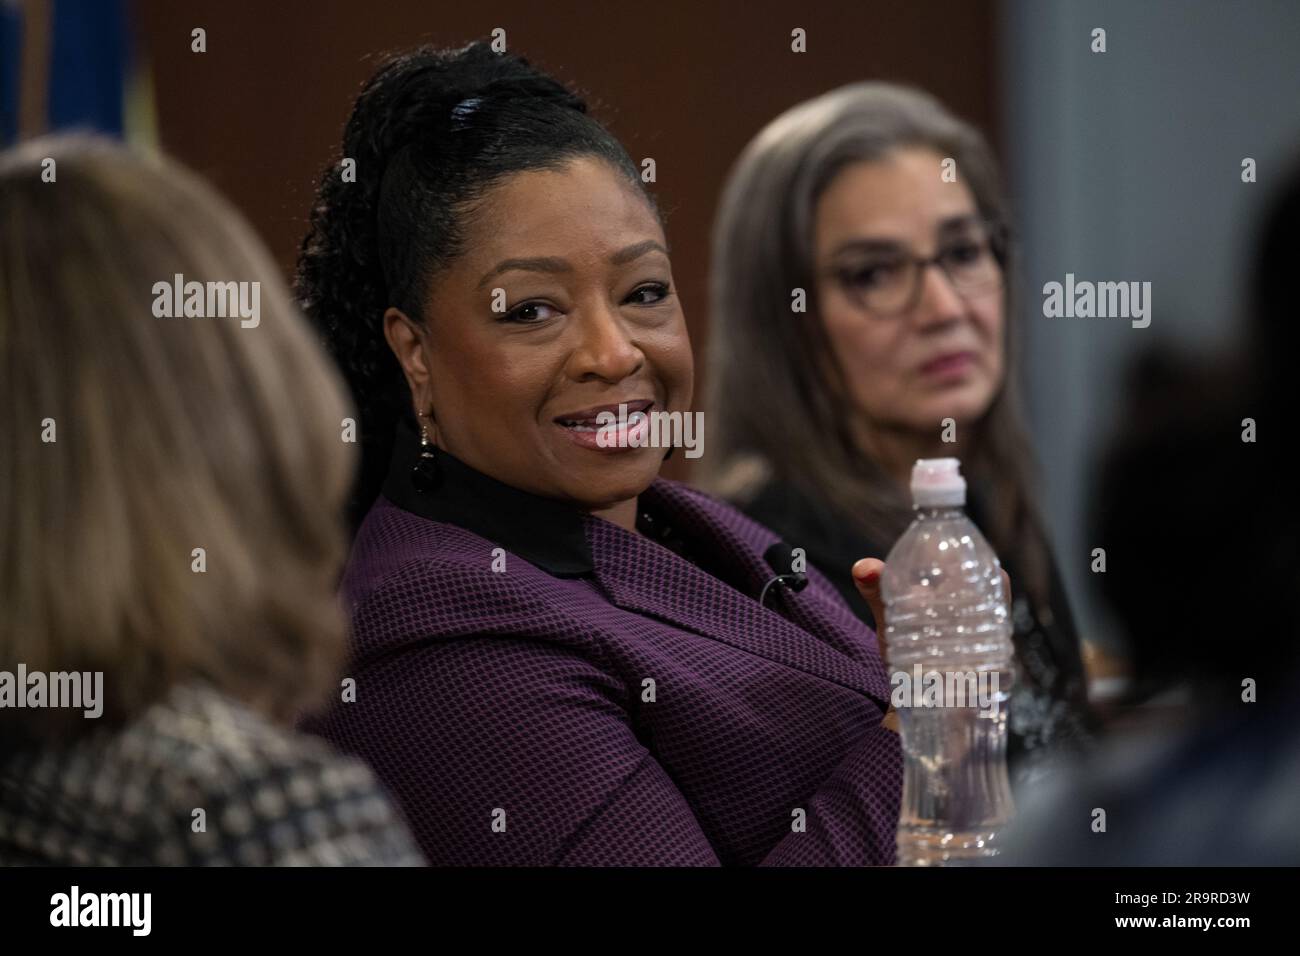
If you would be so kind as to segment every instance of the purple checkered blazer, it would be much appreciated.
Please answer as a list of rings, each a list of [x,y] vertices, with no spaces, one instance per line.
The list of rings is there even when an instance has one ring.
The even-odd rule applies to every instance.
[[[824,577],[809,569],[810,584],[799,593],[773,586],[763,607],[756,598],[774,573],[762,556],[777,536],[730,507],[682,484],[657,479],[638,504],[690,546],[692,561],[649,537],[582,513],[573,529],[590,556],[590,573],[564,575],[543,569],[456,523],[429,519],[379,497],[359,530],[342,585],[352,622],[356,698],[313,718],[306,727],[368,762],[398,802],[427,859],[435,865],[875,865],[892,863],[901,789],[901,755],[898,735],[881,726],[890,692],[873,633],[854,616]]]

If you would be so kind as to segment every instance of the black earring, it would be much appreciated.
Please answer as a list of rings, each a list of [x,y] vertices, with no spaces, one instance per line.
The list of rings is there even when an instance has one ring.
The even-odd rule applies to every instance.
[[[411,480],[414,487],[422,493],[430,493],[436,490],[442,482],[442,470],[436,454],[437,448],[429,442],[427,427],[423,420],[425,416],[421,415],[421,450],[418,461],[412,469]]]

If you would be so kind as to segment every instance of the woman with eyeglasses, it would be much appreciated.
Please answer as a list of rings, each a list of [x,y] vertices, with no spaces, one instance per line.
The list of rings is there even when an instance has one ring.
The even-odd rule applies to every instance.
[[[1032,492],[1031,454],[1016,395],[1013,262],[994,157],[979,133],[922,92],[879,82],[846,86],[795,107],[770,123],[748,146],[730,176],[715,227],[707,407],[714,444],[703,462],[705,483],[805,552],[809,563],[823,570],[861,617],[874,626],[873,613],[858,593],[849,569],[863,554],[883,557],[910,521],[909,474],[917,458],[959,456],[971,486],[969,512],[994,546],[1018,588],[1011,610],[1019,667],[1010,710],[1009,756],[1014,778],[1023,784],[1058,745],[1086,741],[1091,728],[1078,638]]]

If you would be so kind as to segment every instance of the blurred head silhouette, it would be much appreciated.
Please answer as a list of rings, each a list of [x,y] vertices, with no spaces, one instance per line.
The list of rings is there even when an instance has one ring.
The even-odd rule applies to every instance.
[[[1277,677],[1300,662],[1292,602],[1300,582],[1300,528],[1293,499],[1288,385],[1284,382],[1296,339],[1293,282],[1300,214],[1300,166],[1298,162],[1284,179],[1262,222],[1249,292],[1250,320],[1239,355],[1194,357],[1157,349],[1142,355],[1129,372],[1124,426],[1105,455],[1093,524],[1114,559],[1097,582],[1128,634],[1140,696],[1189,680],[1195,686],[1197,704],[1234,706],[1240,703],[1244,680]]]
[[[341,381],[311,336],[265,248],[235,210],[193,175],[163,159],[142,157],[104,140],[74,137],[34,140],[0,157],[0,465],[0,667],[47,671],[103,671],[104,724],[135,716],[179,681],[202,680],[276,717],[289,718],[331,682],[342,651],[343,624],[332,595],[344,543],[340,509],[354,469],[349,446],[341,441],[342,420],[350,414]],[[179,275],[188,281],[260,283],[260,322],[247,328],[238,317],[156,317],[154,287]],[[7,743],[58,738],[102,721],[61,723],[58,710],[6,710],[2,734]]]

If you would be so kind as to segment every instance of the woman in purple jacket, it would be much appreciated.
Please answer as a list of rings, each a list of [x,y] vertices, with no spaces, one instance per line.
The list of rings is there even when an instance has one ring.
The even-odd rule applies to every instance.
[[[689,413],[694,363],[659,216],[632,160],[575,95],[522,60],[476,44],[459,51],[419,50],[388,63],[366,84],[344,132],[343,163],[326,170],[299,265],[298,294],[346,372],[360,409],[364,465],[355,509],[361,519],[343,586],[353,625],[353,653],[342,702],[309,722],[312,729],[368,760],[400,802],[425,853],[434,864],[702,865],[892,863],[901,783],[900,741],[884,721],[890,690],[875,638],[817,571],[769,583],[793,569],[775,534],[705,494],[657,477],[664,447],[637,447],[649,429],[641,420],[600,432],[601,412]],[[879,561],[858,564],[864,596],[875,602]]]

